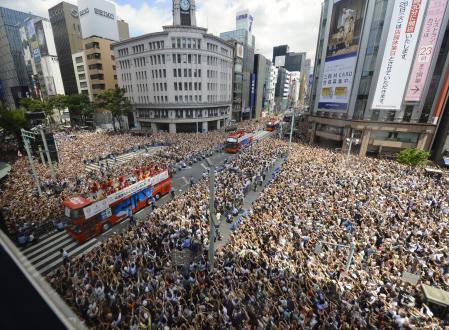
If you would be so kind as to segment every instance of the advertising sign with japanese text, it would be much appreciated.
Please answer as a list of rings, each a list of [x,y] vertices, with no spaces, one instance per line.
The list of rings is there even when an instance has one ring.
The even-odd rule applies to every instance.
[[[427,0],[395,0],[388,35],[377,82],[372,105],[372,109],[391,110],[400,110],[406,87],[407,81],[403,76],[408,76],[412,63],[416,48],[420,30],[424,15],[425,9],[427,4]]]
[[[435,48],[441,28],[442,22],[448,2],[448,0],[429,0],[429,4],[424,19],[422,32],[416,52],[413,68],[408,83],[405,98],[405,102],[420,102],[422,97],[423,90],[428,76],[432,59],[434,55]]]
[[[364,15],[367,0],[334,0],[333,4],[329,35],[320,95],[318,109],[347,111],[349,102],[357,60],[361,33],[364,21]]]

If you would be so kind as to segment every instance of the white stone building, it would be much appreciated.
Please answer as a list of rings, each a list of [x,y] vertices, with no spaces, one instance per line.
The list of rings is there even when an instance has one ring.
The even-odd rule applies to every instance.
[[[163,27],[163,31],[144,35],[113,44],[114,55],[116,59],[118,86],[126,90],[126,95],[133,105],[136,127],[144,130],[178,132],[204,132],[221,128],[230,117],[232,101],[233,57],[233,46],[222,39],[207,33],[207,29],[196,27],[195,8],[195,0],[173,0],[173,25]]]

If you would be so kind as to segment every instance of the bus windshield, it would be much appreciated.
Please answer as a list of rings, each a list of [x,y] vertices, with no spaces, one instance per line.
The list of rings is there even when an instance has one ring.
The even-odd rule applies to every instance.
[[[65,216],[72,219],[76,219],[80,218],[82,213],[82,209],[76,209],[76,210],[65,207]]]

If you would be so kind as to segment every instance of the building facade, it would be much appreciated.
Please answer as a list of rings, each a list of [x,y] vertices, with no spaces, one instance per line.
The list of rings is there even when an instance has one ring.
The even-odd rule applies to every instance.
[[[220,38],[234,44],[235,60],[234,74],[232,119],[239,121],[246,119],[250,119],[254,113],[254,105],[251,107],[251,91],[252,75],[254,72],[254,60],[255,38],[252,34],[253,24],[253,18],[247,10],[236,13],[236,30],[221,33]]]
[[[73,54],[73,59],[77,75],[77,83],[78,89],[81,94],[87,94],[93,102],[98,94],[105,90],[118,88],[117,80],[115,58],[114,54],[111,48],[113,41],[98,37],[93,36],[83,40],[85,51]]]
[[[14,109],[19,106],[19,102],[20,98],[29,97],[32,95],[32,83],[29,78],[29,71],[25,62],[24,48],[22,42],[22,38],[20,30],[24,22],[29,18],[39,18],[39,17],[29,14],[6,8],[0,7],[0,99]]]
[[[31,85],[31,96],[37,98],[47,98],[51,96],[64,94],[64,88],[58,59],[54,41],[52,28],[50,22],[46,19],[32,18],[28,18],[23,24],[20,30],[22,41],[24,56],[27,67],[28,74]]]
[[[275,105],[274,109],[276,113],[280,113],[284,112],[288,109],[291,84],[291,73],[283,67],[278,67],[278,71],[276,84],[275,89]]]
[[[254,62],[255,64],[255,68],[254,72],[255,78],[255,105],[253,114],[253,118],[258,118],[262,117],[262,112],[268,111],[267,108],[268,93],[270,80],[271,66],[271,61],[266,58],[260,54],[256,54]]]
[[[130,35],[129,34],[129,27],[128,23],[121,19],[117,20],[119,39],[119,41],[123,41],[124,40],[129,39]]]
[[[118,88],[115,58],[112,48],[112,44],[123,39],[129,39],[129,29],[128,25],[125,21],[117,19],[116,9],[113,3],[103,0],[79,0],[79,12],[82,34],[82,51],[72,54],[72,60],[76,74],[76,80],[78,93],[89,95],[90,101],[94,101],[97,95],[105,90]]]
[[[441,113],[436,100],[436,96],[440,87],[442,60],[439,56],[448,20],[447,1],[431,1],[418,4],[410,2],[379,0],[342,1],[336,2],[327,0],[323,4],[314,73],[312,96],[312,111],[310,119],[313,124],[311,142],[322,142],[347,149],[346,139],[352,137],[360,138],[361,143],[354,148],[360,155],[386,153],[392,153],[407,147],[429,150]],[[425,54],[419,53],[426,46]],[[408,22],[407,24],[397,24],[401,21]]]
[[[195,1],[184,1],[174,0],[173,5],[173,25],[163,27],[163,31],[144,35],[113,44],[117,67],[118,86],[126,90],[126,96],[132,103],[137,127],[154,132],[162,131],[177,132],[205,132],[223,127],[231,115],[232,95],[233,47],[221,39],[207,33],[207,29],[196,27]]]
[[[272,64],[270,67],[269,81],[267,93],[267,110],[268,114],[270,114],[274,113],[275,109],[275,94],[277,81],[278,73],[278,68]]]
[[[81,27],[79,19],[78,7],[66,2],[62,2],[49,9],[49,15],[54,37],[55,46],[64,87],[65,94],[70,95],[78,93],[76,78],[72,57],[73,54],[82,51],[83,47]]]

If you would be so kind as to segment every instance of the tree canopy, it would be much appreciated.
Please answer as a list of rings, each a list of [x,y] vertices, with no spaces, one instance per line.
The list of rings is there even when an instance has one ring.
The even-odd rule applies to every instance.
[[[115,120],[117,120],[121,129],[122,128],[121,115],[127,115],[131,110],[131,105],[129,101],[125,96],[125,90],[117,88],[115,89],[106,90],[101,93],[97,95],[95,102],[96,102],[96,107],[105,109],[111,112],[113,117],[113,122],[114,130],[116,130]]]
[[[400,151],[396,156],[396,160],[400,163],[411,166],[421,166],[426,164],[431,154],[428,152],[422,150],[410,148]]]
[[[18,143],[21,144],[21,134],[20,130],[23,128],[27,128],[27,122],[25,116],[25,110],[23,109],[12,110],[8,109],[5,105],[0,103],[0,127],[4,129],[5,132],[14,135]]]

